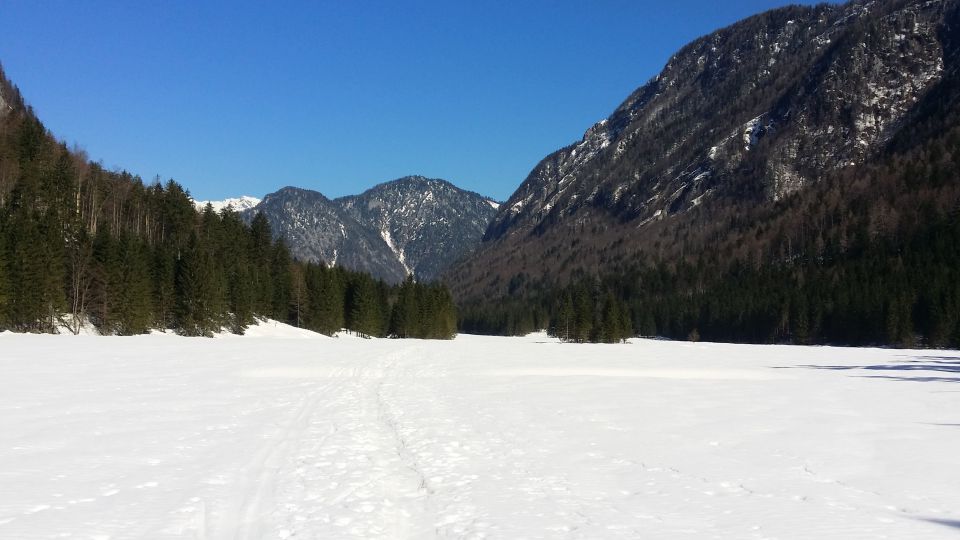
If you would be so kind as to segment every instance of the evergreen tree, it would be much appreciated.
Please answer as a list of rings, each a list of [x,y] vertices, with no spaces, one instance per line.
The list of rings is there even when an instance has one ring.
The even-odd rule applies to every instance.
[[[176,323],[176,307],[177,303],[176,286],[176,280],[178,260],[178,253],[173,246],[165,243],[155,247],[153,254],[152,276],[153,282],[153,296],[155,319],[155,324],[162,328],[172,328]]]
[[[572,340],[581,343],[589,341],[592,334],[595,315],[594,312],[594,301],[592,287],[592,283],[588,282],[582,282],[575,290],[573,294],[574,302],[574,320],[572,336]]]
[[[291,270],[292,258],[284,240],[280,239],[273,246],[270,270],[270,280],[273,296],[270,311],[271,316],[275,319],[285,322],[295,322],[292,314],[293,298],[293,275]]]
[[[207,250],[198,236],[194,233],[183,252],[176,269],[176,328],[180,333],[190,336],[207,336],[221,327],[220,322],[216,316],[216,285],[215,266],[212,253]]]
[[[344,315],[345,293],[342,278],[339,271],[330,269],[312,263],[307,265],[304,272],[307,292],[307,303],[306,326],[311,329],[328,335],[332,335],[345,327]]]
[[[552,335],[564,341],[570,341],[573,334],[575,312],[574,309],[573,298],[569,290],[567,290],[560,294],[560,299],[556,307],[556,314],[553,318],[554,324]]]
[[[250,260],[252,264],[251,275],[254,285],[254,312],[266,315],[272,313],[274,304],[274,284],[271,273],[272,259],[271,255],[273,243],[271,229],[269,223],[264,215],[258,212],[252,220],[249,233],[250,239],[248,245],[250,249]]]
[[[348,307],[347,328],[359,335],[365,337],[375,337],[381,335],[383,326],[381,306],[378,300],[378,287],[372,278],[365,274],[355,274],[350,281],[347,297]]]
[[[119,291],[121,279],[119,275],[121,271],[119,250],[114,239],[109,233],[107,228],[101,228],[96,235],[92,243],[92,251],[91,290],[89,304],[91,318],[103,334],[111,334],[117,331],[116,303],[119,303]]]
[[[414,337],[415,331],[415,325],[419,318],[419,310],[417,294],[415,289],[416,285],[411,275],[399,286],[397,293],[397,299],[392,309],[390,321],[390,335],[395,337],[402,338]]]
[[[150,265],[149,253],[143,244],[131,235],[127,234],[119,241],[119,257],[116,310],[115,309],[116,332],[121,335],[130,335],[146,333],[152,325],[154,318],[152,309]]]
[[[9,327],[9,305],[11,296],[8,265],[10,260],[10,255],[7,250],[7,235],[2,232],[7,230],[6,217],[3,208],[0,208],[0,331]]]
[[[14,327],[21,330],[48,332],[52,331],[58,315],[65,311],[64,289],[65,281],[63,240],[57,223],[48,215],[40,215],[24,207],[16,208],[10,221],[7,239],[10,258],[10,289],[17,292],[10,301],[10,315]]]

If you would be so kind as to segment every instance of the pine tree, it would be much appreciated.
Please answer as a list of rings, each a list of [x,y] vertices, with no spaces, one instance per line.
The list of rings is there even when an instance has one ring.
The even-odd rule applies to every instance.
[[[91,248],[92,253],[91,286],[90,298],[89,302],[91,318],[103,334],[111,334],[117,331],[117,317],[115,312],[120,301],[119,289],[121,279],[119,275],[121,271],[119,250],[115,240],[109,233],[107,228],[101,228],[93,240]]]
[[[419,317],[419,311],[418,300],[415,287],[417,287],[411,275],[399,286],[397,293],[397,299],[393,307],[390,320],[390,335],[395,337],[402,338],[414,337],[416,324]]]
[[[116,322],[116,332],[121,335],[130,335],[146,333],[152,325],[154,318],[152,307],[149,254],[140,241],[127,233],[119,242],[119,263],[117,299],[115,312]]]
[[[593,330],[595,314],[593,294],[592,293],[592,284],[585,282],[577,287],[574,293],[574,322],[573,327],[572,340],[580,343],[584,343],[590,340]]]
[[[177,252],[172,245],[163,244],[156,247],[153,251],[152,277],[153,281],[153,295],[155,319],[155,324],[162,328],[173,328],[176,323],[176,307],[177,303],[176,286],[176,280],[178,259]]]
[[[7,242],[6,235],[3,231],[7,230],[6,217],[2,207],[0,207],[0,331],[9,327],[9,306],[11,295],[9,279],[9,267],[10,256],[7,250]]]
[[[249,237],[246,227],[237,213],[228,207],[220,213],[222,233],[219,258],[226,273],[228,310],[230,314],[230,326],[233,333],[242,334],[248,325],[254,322],[255,294],[251,264],[249,258]]]
[[[345,289],[341,270],[330,269],[314,264],[308,264],[306,270],[307,302],[308,306],[307,323],[308,327],[321,333],[332,335],[345,327],[344,312],[345,302]]]
[[[270,270],[270,279],[273,296],[270,311],[272,317],[277,320],[285,322],[294,322],[292,314],[293,296],[293,276],[291,270],[292,260],[289,250],[284,240],[280,239],[273,246]]]
[[[183,252],[177,266],[176,279],[176,328],[180,333],[190,336],[209,336],[221,326],[216,317],[215,305],[216,301],[215,296],[216,281],[213,254],[208,251],[195,233]]]
[[[65,280],[63,254],[63,241],[56,223],[47,216],[38,215],[25,207],[18,207],[10,220],[7,239],[10,258],[10,289],[16,292],[10,302],[10,315],[14,327],[26,331],[52,332],[58,315],[65,309],[64,290]]]
[[[250,260],[252,264],[251,275],[254,286],[254,311],[265,316],[272,314],[274,302],[274,284],[272,280],[271,269],[272,260],[271,256],[273,243],[271,229],[269,223],[264,215],[258,212],[252,221],[249,232],[250,240],[248,244],[250,251]]]
[[[614,296],[612,292],[608,291],[604,300],[600,326],[598,340],[607,343],[617,343],[623,340],[627,334],[627,330],[623,326],[623,312],[620,303]]]
[[[382,318],[381,306],[378,300],[378,288],[372,278],[364,274],[356,274],[351,281],[348,291],[348,307],[347,328],[364,337],[379,336],[382,330]]]
[[[573,330],[575,322],[575,316],[573,298],[569,290],[562,292],[557,311],[557,315],[554,317],[555,323],[553,335],[564,341],[571,341],[573,334]]]

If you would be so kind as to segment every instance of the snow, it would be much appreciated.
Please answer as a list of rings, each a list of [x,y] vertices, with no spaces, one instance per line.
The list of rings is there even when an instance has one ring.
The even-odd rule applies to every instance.
[[[462,336],[451,342],[304,338],[285,325],[267,324],[251,329],[247,336],[211,339],[156,335],[129,338],[0,334],[0,537],[5,538],[501,538],[718,538],[741,539],[955,538],[960,520],[960,417],[960,352],[721,345],[635,340],[628,345],[563,345],[541,334],[520,338]]]
[[[85,316],[80,316],[76,317],[71,314],[66,314],[61,316],[55,325],[55,331],[59,334],[67,334],[92,336],[101,335],[96,326]]]
[[[249,196],[243,196],[236,198],[230,198],[220,201],[194,201],[194,204],[198,211],[202,211],[208,203],[212,205],[215,212],[219,213],[220,211],[229,206],[232,206],[233,210],[239,212],[253,208],[261,202],[261,199]]]
[[[255,324],[248,327],[242,336],[226,331],[216,334],[215,337],[224,338],[248,338],[252,337],[261,338],[302,339],[330,339],[328,336],[272,320],[260,320]]]
[[[743,127],[743,142],[745,151],[749,151],[756,145],[759,140],[760,132],[760,126],[764,115],[761,115],[747,122]]]
[[[486,202],[494,209],[496,210],[500,208],[500,203],[498,203],[492,200],[487,200]]]
[[[396,246],[391,235],[388,224],[384,224],[381,229],[380,232],[381,237],[397,258],[399,262],[404,269],[407,275],[412,275],[413,273],[411,269],[406,262],[404,250]]]

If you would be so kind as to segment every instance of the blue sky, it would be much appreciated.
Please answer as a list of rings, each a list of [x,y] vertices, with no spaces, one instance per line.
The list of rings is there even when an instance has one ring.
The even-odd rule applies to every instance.
[[[108,168],[123,168],[148,180],[157,175],[182,182],[198,200],[247,194],[261,196],[289,184],[314,189],[333,197],[359,192],[375,184],[410,174],[440,177],[495,198],[506,199],[544,155],[577,140],[595,122],[607,116],[630,92],[658,73],[671,54],[691,40],[749,15],[789,3],[771,0],[574,1],[478,0],[255,2],[2,0],[0,63],[48,128],[60,139],[77,144]]]

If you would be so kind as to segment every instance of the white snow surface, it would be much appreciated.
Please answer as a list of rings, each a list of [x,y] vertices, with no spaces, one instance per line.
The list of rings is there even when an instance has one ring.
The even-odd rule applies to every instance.
[[[519,338],[461,336],[452,342],[328,339],[270,322],[250,329],[247,336],[225,339],[184,338],[168,335],[117,337],[0,334],[0,538],[201,538],[210,539],[281,538],[524,538],[935,539],[957,538],[960,516],[960,352],[721,345],[635,340],[627,345],[565,345],[540,334]]]
[[[239,212],[253,208],[261,202],[261,199],[250,196],[243,196],[236,198],[230,198],[220,201],[193,201],[198,211],[202,211],[208,203],[212,205],[214,211],[218,213],[228,206],[232,206],[233,210]]]

